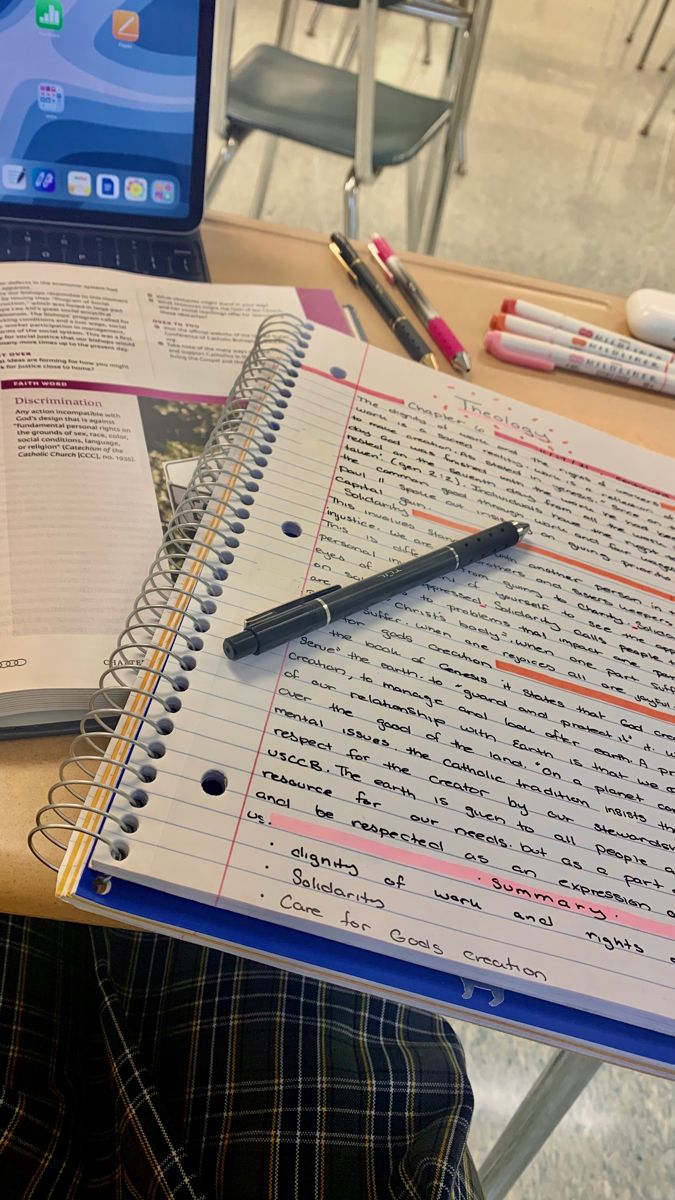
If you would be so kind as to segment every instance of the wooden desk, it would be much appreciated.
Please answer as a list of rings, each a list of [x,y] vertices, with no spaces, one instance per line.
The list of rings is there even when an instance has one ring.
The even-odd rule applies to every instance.
[[[624,305],[619,298],[411,255],[407,256],[422,287],[463,338],[473,360],[472,378],[479,385],[501,391],[545,410],[554,411],[655,450],[675,456],[675,401],[629,388],[622,389],[561,373],[545,376],[497,363],[482,350],[482,340],[490,318],[505,295],[515,294],[625,332]],[[341,302],[355,303],[370,341],[399,354],[403,351],[376,313],[354,287],[327,250],[326,237],[219,214],[204,221],[203,234],[213,279],[220,282],[259,283],[333,288]],[[0,856],[0,911],[91,922],[92,918],[54,900],[54,876],[27,851],[26,837],[67,752],[70,738],[38,738],[0,743],[0,793],[3,835]]]

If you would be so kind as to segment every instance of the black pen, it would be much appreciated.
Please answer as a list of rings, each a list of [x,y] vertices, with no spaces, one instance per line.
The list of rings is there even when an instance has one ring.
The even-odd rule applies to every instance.
[[[380,313],[410,357],[414,360],[434,369],[438,369],[435,357],[429,346],[361,259],[357,251],[343,235],[333,231],[328,247],[347,272],[354,283],[360,285],[373,305]]]
[[[244,630],[224,640],[223,647],[226,657],[233,661],[252,655],[257,655],[368,607],[372,604],[382,603],[393,596],[513,546],[531,530],[525,521],[505,521],[499,524],[387,569],[361,581],[344,586],[336,585],[286,603],[246,620]]]

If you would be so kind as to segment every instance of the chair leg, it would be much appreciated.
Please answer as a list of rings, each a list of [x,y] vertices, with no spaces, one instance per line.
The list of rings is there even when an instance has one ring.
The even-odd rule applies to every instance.
[[[254,193],[248,214],[253,218],[258,220],[261,216],[265,203],[270,180],[275,161],[279,139],[271,135],[267,135],[265,139],[265,145]]]
[[[419,223],[419,196],[418,173],[418,158],[414,157],[408,161],[406,169],[407,173],[407,249],[413,251],[417,250],[420,232]]]
[[[601,1066],[601,1060],[567,1051],[559,1051],[553,1057],[538,1078],[493,1147],[479,1170],[479,1176],[486,1200],[502,1200]]]
[[[424,20],[424,46],[423,65],[430,65],[432,60],[431,55],[432,42],[431,33],[431,20]]]
[[[216,159],[207,174],[205,193],[205,208],[208,208],[227,168],[234,157],[241,144],[241,140],[230,134],[226,134],[222,143],[219,147]]]
[[[454,164],[460,130],[466,125],[482,50],[492,7],[492,0],[478,0],[468,37],[468,48],[454,104],[445,134],[441,168],[428,226],[423,239],[423,251],[433,255],[436,247]]]
[[[343,222],[345,234],[348,238],[359,238],[359,219],[358,202],[359,182],[352,166],[344,184],[343,201],[344,206],[343,213]]]
[[[636,16],[635,20],[626,37],[626,43],[631,44],[638,27],[647,8],[650,0],[642,0],[642,3]]]
[[[661,9],[653,25],[652,30],[643,50],[641,57],[636,65],[636,69],[642,70],[644,66],[652,45],[658,33],[670,4],[670,0],[663,0]]]
[[[351,35],[340,66],[346,70],[350,67],[356,53],[358,46],[358,25],[355,25]]]
[[[645,137],[649,135],[652,123],[658,113],[663,105],[675,82],[675,75],[668,76],[662,89],[651,111],[650,112],[644,125],[640,130],[640,134]]]
[[[463,124],[459,130],[457,144],[457,172],[460,176],[464,176],[467,172],[466,128]]]
[[[340,63],[343,52],[343,48],[353,36],[353,32],[354,17],[350,11],[346,11],[343,17],[341,27],[330,61],[330,65],[336,66]]]
[[[468,43],[468,31],[456,28],[452,29],[444,78],[439,94],[442,99],[450,100],[455,95],[457,77],[460,72],[460,64]],[[428,201],[438,170],[438,166],[435,141],[428,147],[425,169],[419,199],[420,228],[418,240],[418,247],[422,237],[422,227],[428,207]]]
[[[306,36],[311,37],[315,36],[316,28],[324,11],[324,7],[322,3],[316,3],[314,6],[307,25],[305,31]]]

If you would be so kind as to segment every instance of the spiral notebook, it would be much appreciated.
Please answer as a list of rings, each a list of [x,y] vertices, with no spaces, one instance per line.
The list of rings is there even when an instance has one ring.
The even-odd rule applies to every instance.
[[[672,463],[668,459],[292,318],[267,320],[136,601],[69,761],[39,818],[40,833],[58,845],[75,821],[56,884],[59,897],[83,908],[365,989],[658,1071],[675,1074],[675,716]],[[253,613],[335,582],[353,580],[506,517],[527,519],[534,532],[519,546],[266,654],[230,664],[221,643]],[[129,689],[123,712],[111,699]]]

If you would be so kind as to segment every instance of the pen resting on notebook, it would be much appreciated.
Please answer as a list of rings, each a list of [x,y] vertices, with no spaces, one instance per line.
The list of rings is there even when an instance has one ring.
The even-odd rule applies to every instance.
[[[224,640],[223,647],[226,657],[233,660],[259,654],[366,608],[372,603],[382,603],[393,596],[513,546],[529,531],[529,525],[523,521],[506,521],[390,568],[345,587],[337,585],[281,605],[247,620],[244,630]]]

